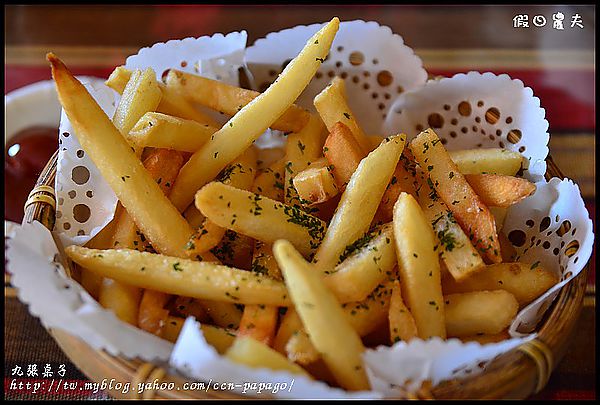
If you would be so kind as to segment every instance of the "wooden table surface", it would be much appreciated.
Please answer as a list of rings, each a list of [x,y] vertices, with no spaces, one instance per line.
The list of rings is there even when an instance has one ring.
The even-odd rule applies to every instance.
[[[506,73],[523,81],[540,99],[550,125],[550,153],[565,175],[578,182],[591,216],[595,218],[595,8],[591,6],[409,6],[345,5],[327,6],[307,5],[229,6],[217,5],[189,6],[73,6],[5,6],[5,93],[30,83],[51,78],[44,54],[51,50],[58,54],[76,74],[105,77],[139,48],[167,40],[246,30],[249,44],[268,33],[297,25],[326,21],[337,15],[342,20],[374,20],[403,36],[406,44],[416,50],[429,74],[447,76],[472,70]],[[84,382],[87,378],[70,363],[39,323],[15,297],[15,291],[7,284],[5,291],[5,398],[106,398],[102,392],[95,393],[84,390],[77,393],[68,390],[42,395],[10,388],[11,372],[15,366],[37,363],[40,368],[47,362],[57,369],[61,363],[66,365],[67,379]],[[592,258],[588,292],[573,344],[543,391],[535,399],[595,399],[595,252]],[[528,14],[530,28],[513,28],[513,16]],[[552,28],[552,15],[561,11],[565,17],[563,31]],[[549,21],[545,27],[533,27],[532,18],[541,14]],[[570,26],[574,15],[580,15],[583,28]]]

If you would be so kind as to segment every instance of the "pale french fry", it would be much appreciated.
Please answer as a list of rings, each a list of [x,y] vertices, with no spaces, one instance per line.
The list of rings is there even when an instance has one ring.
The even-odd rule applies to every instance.
[[[312,167],[312,163],[321,156],[322,150],[321,133],[326,129],[319,116],[311,115],[309,121],[301,131],[289,135],[287,139],[286,147],[284,179],[285,190],[284,191],[284,202],[289,205],[294,205],[301,206],[305,205],[305,201],[299,197],[295,187],[295,178],[297,174],[308,168]]]
[[[340,305],[335,297],[322,282],[321,277],[290,243],[284,240],[279,240],[274,243],[273,249],[296,309],[309,336],[311,341],[317,350],[322,353],[325,361],[341,386],[350,390],[369,390],[369,384],[361,357],[364,347],[359,336],[347,320]]]
[[[288,307],[286,313],[282,318],[273,342],[273,348],[279,352],[286,355],[294,361],[293,357],[289,357],[289,353],[286,349],[286,346],[293,334],[298,331],[303,329],[302,323],[298,315],[293,307]]]
[[[201,124],[196,121],[183,119],[172,116],[154,112],[148,112],[142,116],[128,133],[128,139],[137,149],[145,147],[163,148],[193,153],[202,147],[219,128],[205,124]]]
[[[389,314],[389,321],[390,339],[392,343],[402,340],[407,342],[417,337],[417,327],[414,318],[402,300],[401,287],[399,281],[394,281],[390,303]]]
[[[287,306],[290,302],[285,286],[281,283],[247,271],[235,269],[209,262],[201,262],[126,249],[120,250],[95,250],[72,245],[66,248],[66,253],[73,261],[102,275],[132,285],[172,294],[196,298],[244,304],[260,304],[282,306]]]
[[[309,255],[318,244],[325,232],[326,224],[319,219],[295,207],[289,206],[256,194],[229,186],[219,182],[211,182],[197,192],[195,202],[198,209],[209,219],[218,225],[248,236],[266,243],[272,244],[277,239],[284,238],[292,242],[305,255]]]
[[[402,288],[402,294],[416,322],[419,338],[426,339],[435,336],[446,338],[446,332],[444,320],[444,310],[440,277],[440,269],[438,256],[434,249],[436,242],[430,223],[414,198],[406,193],[401,193],[395,205],[393,222],[400,277]],[[405,237],[408,235],[418,235],[418,237]]]
[[[140,303],[138,316],[137,320],[137,324],[140,328],[156,335],[161,336],[169,314],[168,310],[164,309],[170,297],[168,294],[158,291],[146,289],[144,292]]]
[[[339,191],[330,168],[324,159],[318,159],[306,169],[300,172],[292,178],[293,187],[295,191],[295,195],[300,198],[300,202],[310,206],[322,203],[334,197]]]
[[[100,172],[134,220],[141,232],[150,240],[153,247],[159,252],[172,255],[183,255],[186,243],[193,233],[192,229],[144,168],[142,164],[118,130],[79,81],[75,79],[60,60],[51,53],[46,56],[51,63],[53,77],[56,83],[60,101],[71,123],[76,131],[77,137],[83,148],[97,166]]]
[[[278,319],[278,307],[260,304],[258,305],[246,305],[239,325],[238,336],[247,336],[265,344],[265,345],[270,346],[274,337]]]
[[[142,291],[137,287],[124,284],[108,278],[104,278],[100,287],[98,301],[104,308],[111,309],[119,319],[133,325],[137,325],[138,321],[138,314],[140,302],[142,295]]]
[[[518,303],[514,296],[509,292],[502,290],[494,291],[481,291],[465,293],[445,295],[444,298],[445,305],[446,327],[448,336],[458,337],[475,335],[480,333],[487,334],[496,334],[501,332],[508,327],[517,314],[518,308]]]
[[[477,273],[473,274],[463,281],[458,282],[450,278],[443,278],[443,288],[444,294],[449,294],[488,290],[505,290],[513,294],[521,308],[527,305],[541,295],[558,282],[558,276],[553,272],[543,267],[537,262],[533,264],[529,264],[518,262],[511,263],[500,263],[487,266]]]
[[[245,190],[249,190],[253,184],[256,171],[256,150],[252,145],[222,171],[217,178],[217,180],[234,187]],[[193,248],[193,253],[203,253],[217,246],[225,234],[226,229],[214,223],[207,218],[193,235],[188,244]],[[235,266],[239,268],[244,266]]]
[[[211,117],[199,111],[190,104],[187,100],[172,89],[167,87],[162,83],[158,83],[162,93],[161,101],[156,110],[162,113],[178,117],[184,119],[194,120],[200,123],[217,127],[218,123]],[[110,75],[105,84],[121,94],[123,93],[125,87],[131,76],[131,71],[122,66],[118,66]]]
[[[135,70],[128,81],[113,117],[113,122],[116,127],[126,138],[129,132],[143,115],[150,111],[155,111],[160,102],[162,95],[154,71],[150,68],[143,71],[139,70]],[[131,145],[136,149],[136,154],[140,157],[142,150],[135,144]]]
[[[318,361],[321,357],[310,340],[310,339],[303,329],[297,329],[290,337],[285,347],[285,349],[287,356],[290,360],[303,366],[309,365]]]
[[[167,87],[190,101],[231,116],[235,115],[245,106],[261,95],[261,93],[251,90],[244,89],[204,77],[175,70],[171,70],[166,78]],[[272,128],[278,130],[286,132],[296,132],[301,130],[305,126],[309,119],[309,112],[298,106],[292,104],[285,111],[282,116],[276,119],[271,125]]]
[[[464,176],[473,189],[479,196],[484,204],[491,207],[508,207],[518,202],[531,195],[535,192],[536,188],[535,184],[525,179],[511,176],[492,174],[469,174]]]
[[[279,281],[283,281],[283,279],[276,260],[272,252],[272,245],[264,243],[256,239],[255,241],[251,271],[260,274],[267,275],[271,278]]]
[[[323,277],[324,282],[336,296],[339,302],[344,303],[363,300],[381,283],[392,275],[397,262],[393,237],[393,228],[390,223],[362,237],[352,247],[353,251],[344,252],[345,259],[336,266],[335,270]]]
[[[344,189],[361,161],[366,155],[361,146],[352,132],[345,124],[340,121],[333,125],[323,147],[323,154],[331,167],[331,171],[340,190]]]
[[[205,309],[208,314],[215,324],[223,328],[232,329],[238,329],[242,315],[242,311],[234,304],[230,302],[226,302],[201,299],[198,301]]]
[[[418,200],[425,216],[430,223],[436,237],[436,245],[435,250],[439,253],[440,257],[444,262],[448,270],[456,280],[462,280],[483,268],[484,264],[483,260],[462,229],[455,220],[451,212],[441,200],[434,189],[431,186],[431,180],[427,178],[420,168],[417,168],[415,177],[418,183]]]
[[[501,254],[494,219],[486,206],[471,187],[452,160],[438,137],[433,130],[427,129],[419,134],[410,144],[410,148],[416,161],[429,176],[430,182],[436,193],[451,211],[454,217],[479,252],[492,263],[501,262]]]
[[[234,362],[255,368],[267,368],[273,370],[279,370],[286,371],[292,374],[301,375],[313,379],[306,371],[263,343],[249,337],[242,337],[238,336],[225,354],[225,357]]]
[[[460,337],[461,342],[469,342],[474,341],[484,345],[484,344],[495,343],[508,339],[510,339],[510,335],[507,329],[501,332],[496,334],[480,334],[468,336]]]
[[[405,143],[405,135],[398,135],[384,139],[380,146],[363,159],[352,176],[342,196],[339,204],[322,241],[315,254],[314,261],[322,271],[334,269],[345,249],[365,234],[374,216],[386,187],[390,181]]]
[[[352,112],[347,103],[345,84],[344,80],[336,76],[330,84],[317,95],[314,100],[314,105],[330,133],[337,122],[341,122],[348,126],[357,141],[361,146],[365,154],[371,150],[371,140],[365,134],[357,122],[355,114]]]
[[[249,103],[238,112],[199,150],[191,157],[181,170],[172,191],[171,200],[181,212],[193,201],[196,191],[213,179],[228,164],[246,149],[291,106],[308,84],[326,56],[339,26],[339,19],[336,17],[315,34],[306,44],[302,51],[291,61],[273,84],[263,93]]]
[[[286,161],[285,156],[268,167],[261,173],[256,176],[252,189],[252,192],[264,196],[273,200],[283,202],[284,200],[284,173]]]
[[[449,151],[450,156],[460,171],[463,175],[470,174],[479,174],[483,173],[498,174],[513,176],[518,172],[521,167],[523,159],[521,154],[504,149],[498,148],[483,149],[476,149]]]

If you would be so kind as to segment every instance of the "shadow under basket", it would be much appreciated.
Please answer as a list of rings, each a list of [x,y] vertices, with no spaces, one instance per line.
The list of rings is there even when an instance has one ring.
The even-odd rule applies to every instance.
[[[538,334],[536,339],[496,358],[488,364],[482,373],[469,377],[444,381],[429,390],[422,390],[414,397],[441,399],[522,399],[538,392],[545,386],[553,370],[565,354],[583,304],[589,265],[582,272],[561,290],[537,328]],[[180,387],[186,380],[182,377],[152,364],[119,356],[113,356],[101,350],[93,349],[80,339],[58,329],[50,329],[49,332],[72,362],[93,381],[100,382],[105,378],[135,384],[157,381],[173,382]],[[25,205],[25,222],[39,221],[50,230],[54,228],[56,206],[54,188],[58,152],[56,152],[45,167]],[[114,398],[167,399],[233,399],[250,398],[225,391],[211,390],[207,391],[183,390],[161,391],[147,390],[140,394],[134,388],[127,395],[117,390],[106,390]],[[546,178],[565,178],[552,159],[548,156]]]

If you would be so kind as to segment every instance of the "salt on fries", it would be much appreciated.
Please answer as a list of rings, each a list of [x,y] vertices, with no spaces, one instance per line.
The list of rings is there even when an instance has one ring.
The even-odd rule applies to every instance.
[[[521,154],[500,149],[446,150],[433,130],[425,130],[405,146],[406,135],[366,136],[348,105],[342,78],[337,78],[313,99],[317,114],[293,105],[328,54],[340,22],[335,18],[314,35],[264,94],[171,69],[163,84],[151,69],[131,71],[119,66],[105,83],[123,95],[112,122],[56,56],[48,54],[60,100],[81,144],[120,200],[114,220],[84,247],[68,246],[65,252],[74,263],[82,267],[81,282],[102,305],[114,311],[120,319],[174,343],[187,316],[198,318],[207,342],[231,361],[251,367],[274,369],[323,380],[349,390],[370,389],[362,358],[366,343],[391,344],[400,340],[457,337],[465,341],[495,342],[508,338],[507,329],[518,310],[533,301],[558,281],[557,276],[537,263],[514,262],[515,251],[501,229],[508,208],[535,192],[535,184],[516,176],[522,164]],[[265,152],[251,144],[269,127],[288,132],[284,149]],[[231,116],[222,127],[196,106]]]

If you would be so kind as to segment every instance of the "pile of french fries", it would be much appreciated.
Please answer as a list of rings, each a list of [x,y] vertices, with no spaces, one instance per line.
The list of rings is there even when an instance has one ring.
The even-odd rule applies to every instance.
[[[293,105],[327,55],[340,23],[336,17],[313,36],[264,94],[172,69],[161,83],[151,69],[131,71],[119,66],[106,83],[123,95],[112,121],[55,55],[48,54],[61,103],[82,145],[120,200],[114,220],[84,247],[68,246],[65,253],[81,269],[80,282],[104,307],[112,309],[120,319],[172,342],[176,340],[185,318],[192,315],[201,322],[205,338],[217,351],[235,362],[303,375],[351,390],[370,389],[362,358],[365,347],[434,337],[493,342],[508,338],[507,329],[517,312],[557,282],[556,275],[535,263],[514,262],[514,252],[501,231],[506,208],[534,193],[534,184],[515,176],[521,167],[521,154],[499,149],[447,151],[433,130],[425,130],[409,143],[405,134],[366,135],[346,101],[344,81],[337,77],[314,100],[317,114]],[[274,159],[252,144],[268,127],[285,132],[287,141],[282,159]],[[217,111],[230,118],[221,126],[207,111]]]

